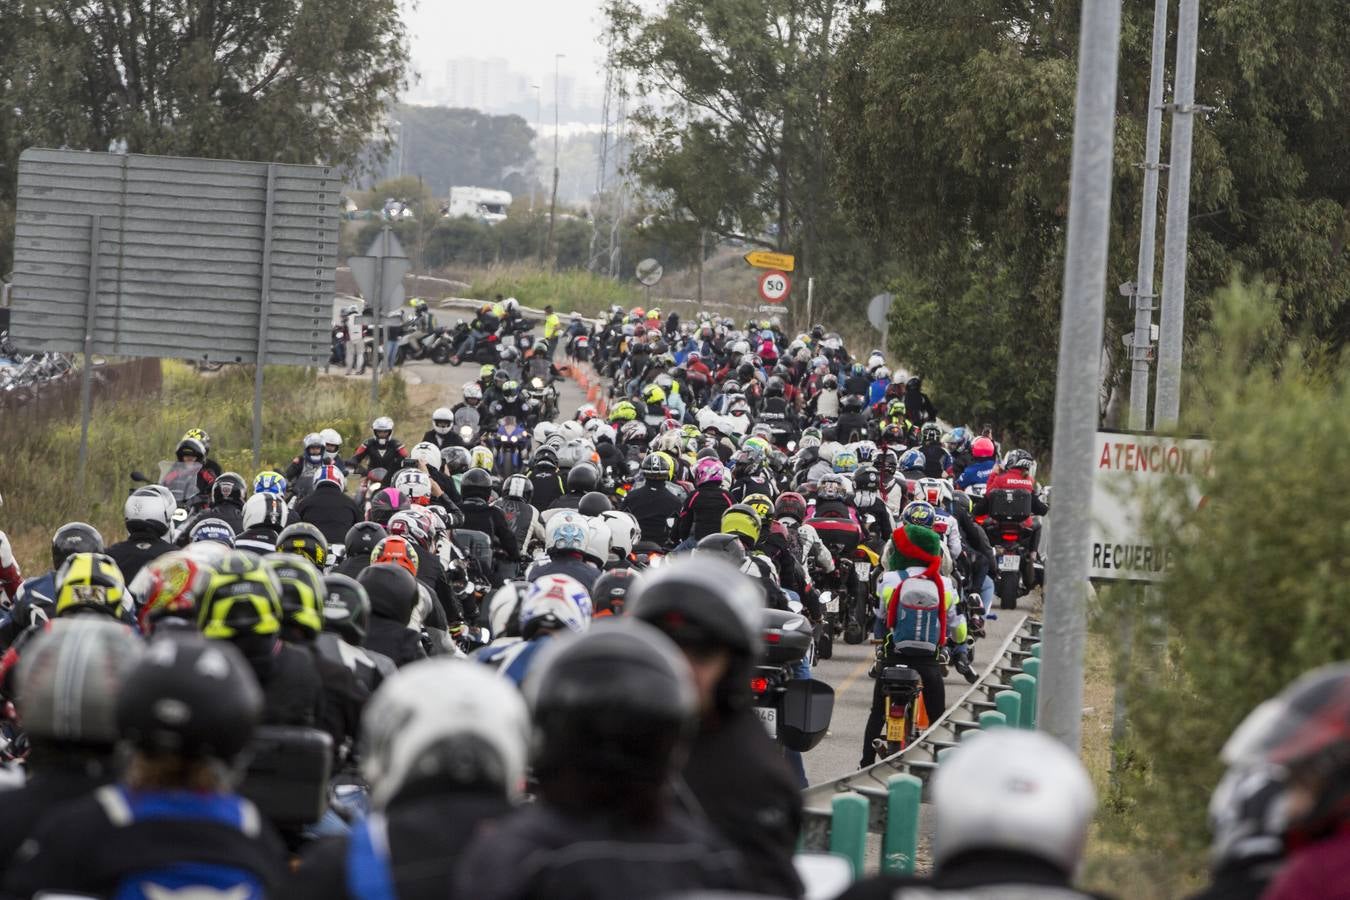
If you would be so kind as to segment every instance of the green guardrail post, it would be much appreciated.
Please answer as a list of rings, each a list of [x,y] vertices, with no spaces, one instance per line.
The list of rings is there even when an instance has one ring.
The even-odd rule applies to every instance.
[[[907,774],[897,774],[888,779],[887,785],[889,797],[886,829],[883,840],[881,867],[883,874],[910,875],[914,872],[919,834],[922,781],[918,777]]]
[[[1020,694],[1011,690],[1005,690],[995,694],[994,701],[999,712],[1003,713],[1007,722],[1014,727],[1022,728],[1022,717],[1021,708],[1022,698]]]
[[[952,753],[959,748],[955,747],[947,747],[939,750],[936,755],[936,761],[940,764]]]
[[[832,800],[832,817],[830,841],[830,851],[845,857],[852,863],[855,880],[864,874],[869,812],[869,801],[860,794],[848,792],[836,795]]]
[[[1042,649],[1042,643],[1036,642],[1031,645],[1030,648],[1031,657],[1037,659],[1041,659]]]
[[[1039,678],[1039,671],[1041,664],[1041,660],[1034,658],[1027,658],[1022,665],[1022,671],[1026,674]]]
[[[1004,713],[997,711],[985,711],[979,714],[979,722],[982,729],[986,729],[998,727],[1007,727],[1008,721]]]
[[[1021,727],[1025,729],[1031,729],[1035,728],[1037,693],[1037,679],[1029,674],[1022,673],[1013,676],[1011,680],[1011,686],[1021,697]]]

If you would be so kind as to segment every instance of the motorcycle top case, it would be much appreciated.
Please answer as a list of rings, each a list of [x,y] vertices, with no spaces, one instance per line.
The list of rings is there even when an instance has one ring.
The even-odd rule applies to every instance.
[[[333,752],[331,735],[317,729],[295,726],[262,726],[257,729],[250,748],[251,758],[238,792],[253,802],[264,815],[280,828],[299,827],[317,822],[326,810]]]
[[[986,505],[989,515],[999,519],[1022,519],[1032,515],[1032,496],[1030,491],[1022,490],[1013,490],[997,489],[986,493]]]
[[[785,665],[798,662],[804,658],[814,637],[810,624],[801,614],[781,610],[765,609],[762,613],[763,637],[766,662],[772,665]]]

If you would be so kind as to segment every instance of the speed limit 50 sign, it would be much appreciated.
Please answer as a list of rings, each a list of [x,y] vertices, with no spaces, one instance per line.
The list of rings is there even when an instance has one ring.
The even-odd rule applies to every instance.
[[[770,303],[782,303],[790,292],[791,284],[789,277],[785,273],[774,271],[770,271],[761,276],[759,283],[759,291],[761,298]]]

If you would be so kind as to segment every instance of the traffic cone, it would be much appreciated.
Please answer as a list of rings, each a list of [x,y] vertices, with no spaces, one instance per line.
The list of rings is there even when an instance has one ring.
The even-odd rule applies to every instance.
[[[920,732],[927,730],[930,724],[929,718],[923,701],[922,694],[916,699],[916,719],[917,727]]]
[[[593,383],[588,390],[587,397],[588,402],[595,403],[599,397],[599,387]]]

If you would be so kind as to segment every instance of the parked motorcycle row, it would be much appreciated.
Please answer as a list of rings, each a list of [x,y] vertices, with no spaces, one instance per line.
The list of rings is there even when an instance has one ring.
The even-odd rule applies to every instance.
[[[0,397],[15,402],[22,402],[35,396],[42,386],[65,378],[75,370],[69,355],[54,353],[28,354],[21,351],[10,339],[7,331],[0,331]]]

